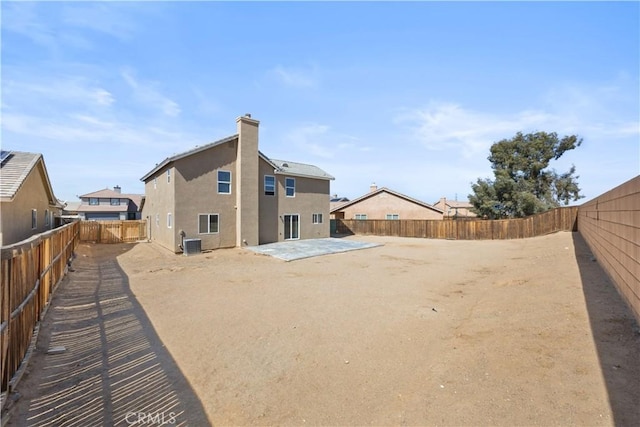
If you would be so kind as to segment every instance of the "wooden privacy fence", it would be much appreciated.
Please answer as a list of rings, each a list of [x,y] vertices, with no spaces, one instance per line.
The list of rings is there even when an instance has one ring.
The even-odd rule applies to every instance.
[[[508,239],[526,238],[538,236],[560,231],[577,231],[577,207],[562,207],[521,219],[490,220],[354,220],[336,219],[336,234],[364,234],[386,236],[467,240]]]
[[[80,241],[88,241],[98,243],[112,243],[135,242],[141,240],[146,239],[146,220],[119,220],[115,221],[80,221]]]
[[[38,235],[13,245],[2,247],[1,252],[0,309],[0,344],[1,394],[5,394],[19,380],[22,362],[28,358],[28,352],[35,338],[34,333],[36,326],[43,316],[49,303],[52,292],[65,275],[68,264],[78,243],[79,231],[79,223],[75,222]]]

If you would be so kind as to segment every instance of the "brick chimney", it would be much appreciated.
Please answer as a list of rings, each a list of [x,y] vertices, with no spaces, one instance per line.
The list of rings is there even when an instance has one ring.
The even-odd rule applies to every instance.
[[[371,182],[370,188],[370,192],[378,191],[377,190],[378,188],[376,184],[375,183],[374,181],[372,184]]]
[[[236,119],[237,126],[238,140],[235,187],[236,203],[236,246],[257,246],[259,242],[259,178],[258,167],[259,163],[258,152],[258,135],[259,121],[252,119],[250,113]]]

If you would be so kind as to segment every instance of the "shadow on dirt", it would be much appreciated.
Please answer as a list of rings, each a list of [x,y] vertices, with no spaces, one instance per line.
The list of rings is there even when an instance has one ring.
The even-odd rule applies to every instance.
[[[597,350],[603,377],[606,384],[615,425],[622,426],[636,425],[640,419],[640,329],[630,309],[617,291],[614,284],[594,258],[588,246],[581,235],[572,232],[576,258],[579,269],[593,337]]]
[[[162,343],[145,313],[130,289],[128,277],[118,264],[116,257],[135,246],[130,244],[98,245],[81,244],[78,249],[73,271],[57,291],[42,327],[36,354],[27,374],[17,388],[22,395],[19,404],[21,410],[11,416],[10,425],[23,426],[68,425],[210,425],[199,399]],[[58,354],[47,354],[47,349],[62,346],[66,349]]]

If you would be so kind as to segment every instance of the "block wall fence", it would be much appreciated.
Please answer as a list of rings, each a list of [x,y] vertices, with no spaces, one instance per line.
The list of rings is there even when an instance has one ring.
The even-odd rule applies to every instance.
[[[598,262],[611,278],[620,293],[634,312],[636,318],[640,323],[640,175],[582,205],[578,208],[578,230],[586,242]]]

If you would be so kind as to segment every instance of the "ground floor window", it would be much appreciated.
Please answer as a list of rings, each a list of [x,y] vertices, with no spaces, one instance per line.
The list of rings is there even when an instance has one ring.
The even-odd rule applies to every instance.
[[[322,224],[323,222],[323,214],[321,213],[314,213],[312,217],[312,220],[313,224]]]
[[[386,214],[386,219],[389,220],[399,220],[399,214]]]
[[[359,220],[366,220],[367,218],[367,214],[355,214],[354,219]]]
[[[199,230],[199,234],[204,234],[219,233],[219,214],[199,214],[198,218]]]

